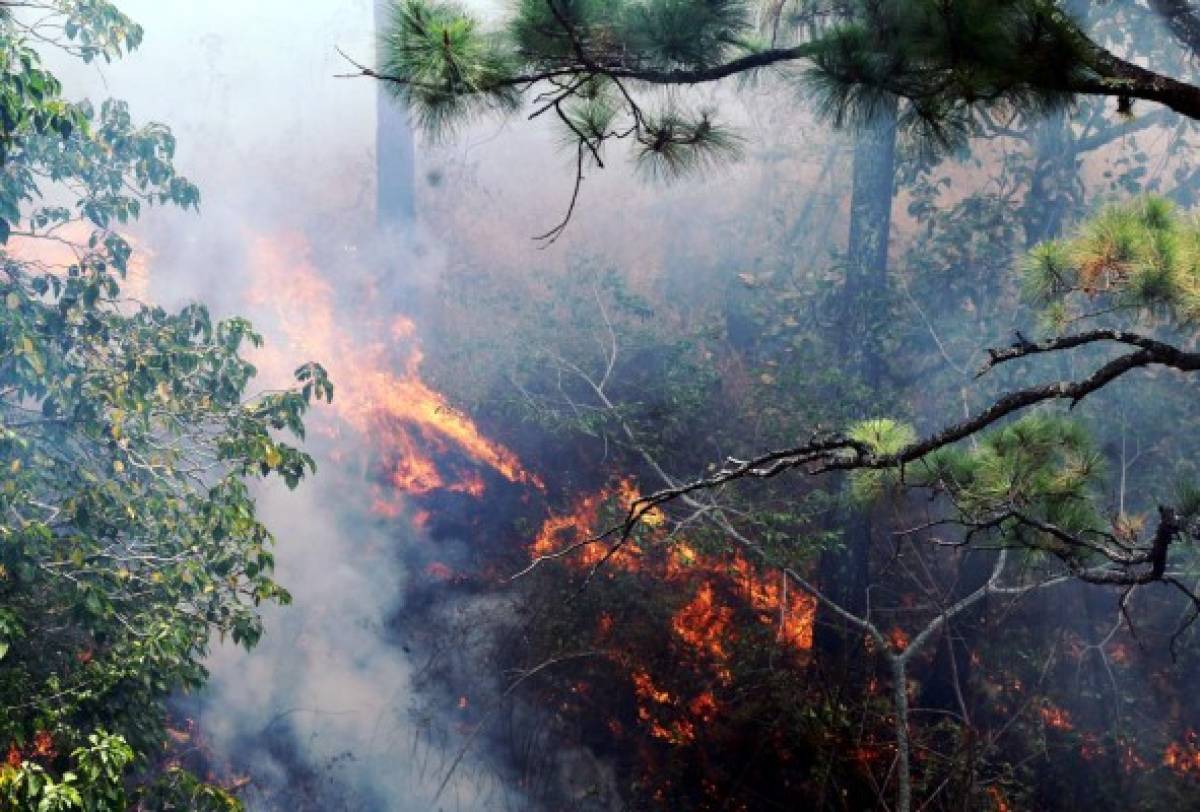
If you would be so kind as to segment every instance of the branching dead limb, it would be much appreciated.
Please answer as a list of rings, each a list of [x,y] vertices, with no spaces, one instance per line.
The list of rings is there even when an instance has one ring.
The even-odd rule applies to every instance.
[[[1038,404],[1056,400],[1067,400],[1072,407],[1093,393],[1133,370],[1159,365],[1185,372],[1200,371],[1200,355],[1139,334],[1110,330],[1097,330],[1036,343],[1021,339],[1009,348],[989,350],[990,360],[986,369],[1020,358],[1106,342],[1137,348],[1104,364],[1085,379],[1059,381],[1021,389],[1000,396],[989,407],[926,438],[915,441],[892,453],[879,453],[866,444],[842,434],[814,434],[806,443],[764,453],[748,460],[730,460],[726,466],[710,476],[667,487],[634,501],[623,524],[608,533],[620,535],[633,528],[648,512],[677,499],[703,491],[710,491],[744,479],[768,479],[798,468],[811,475],[834,471],[901,469],[931,454],[993,426],[1006,418]],[[1135,575],[1121,575],[1089,570],[1081,572],[1098,583],[1146,583],[1144,579],[1161,580],[1165,563],[1151,558],[1151,551],[1166,552],[1157,542],[1143,554],[1130,554],[1116,546],[1100,545],[1053,527],[1037,527],[1063,542],[1099,552],[1117,564],[1131,566],[1151,563],[1149,571]],[[1178,518],[1162,514],[1160,524],[1161,530],[1179,532]],[[1004,518],[1015,518],[1034,527],[1039,523],[1030,517],[1015,513]]]
[[[587,575],[585,586],[627,543],[637,527],[652,512],[678,499],[695,509],[713,505],[694,497],[745,479],[768,479],[797,468],[811,475],[834,471],[901,469],[924,460],[929,454],[968,438],[1031,406],[1054,400],[1067,400],[1071,406],[1132,370],[1158,365],[1186,372],[1200,370],[1200,355],[1136,333],[1113,330],[1095,330],[1034,343],[1021,337],[1010,347],[988,351],[990,361],[982,372],[1013,360],[1106,342],[1135,349],[1105,363],[1084,379],[1061,381],[1025,388],[1001,396],[985,409],[926,438],[917,440],[892,453],[879,453],[868,444],[842,434],[816,433],[803,445],[771,451],[748,460],[732,460],[714,474],[684,483],[669,475],[639,440],[604,390],[612,368],[599,380],[567,359],[557,359],[560,365],[591,388],[602,410],[614,415],[626,440],[664,484],[661,489],[631,502],[622,521],[591,537],[581,539],[557,551],[539,556],[513,577],[522,577],[545,562],[564,558],[589,545],[606,544],[606,550]],[[1070,531],[1034,515],[1014,504],[979,519],[959,518],[938,522],[962,526],[966,532],[961,546],[969,545],[977,535],[1025,526],[1049,539],[1044,551],[1056,555],[1066,568],[1065,576],[1096,585],[1129,587],[1168,580],[1178,574],[1167,571],[1169,548],[1174,541],[1193,534],[1175,509],[1161,505],[1154,537],[1140,544],[1100,531]],[[1185,592],[1197,605],[1196,615],[1200,617],[1200,601],[1189,591]],[[609,339],[615,353],[615,339],[609,324]]]

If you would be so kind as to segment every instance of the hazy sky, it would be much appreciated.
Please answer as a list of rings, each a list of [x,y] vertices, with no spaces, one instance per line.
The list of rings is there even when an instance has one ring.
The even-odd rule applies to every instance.
[[[372,0],[122,0],[117,5],[146,28],[143,46],[124,60],[95,68],[73,68],[68,86],[72,93],[97,98],[110,94],[129,101],[137,121],[158,120],[170,125],[179,139],[178,166],[201,184],[206,210],[248,195],[261,195],[268,205],[278,205],[279,185],[287,186],[282,201],[321,194],[332,185],[345,185],[343,163],[365,160],[374,146],[374,86],[367,81],[334,78],[349,68],[335,48],[369,61],[373,43]]]

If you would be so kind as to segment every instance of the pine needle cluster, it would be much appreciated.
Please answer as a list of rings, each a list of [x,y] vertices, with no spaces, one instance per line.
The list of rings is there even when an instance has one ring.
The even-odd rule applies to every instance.
[[[1088,68],[1086,42],[1069,16],[1051,0],[856,0],[845,22],[816,43],[812,69],[807,72],[808,86],[823,114],[839,125],[860,126],[876,118],[881,108],[897,95],[909,101],[902,109],[901,128],[923,141],[951,145],[971,134],[979,108],[1037,115],[1067,105],[1070,95],[1052,88],[1067,86],[1067,79]]]
[[[1043,244],[1030,252],[1023,269],[1025,287],[1030,297],[1044,308],[1048,326],[1055,330],[1088,313],[1123,311],[1157,324],[1193,329],[1200,321],[1200,223],[1195,216],[1181,213],[1166,198],[1147,196],[1131,202],[1107,207],[1067,239]]]
[[[889,418],[874,418],[861,421],[851,426],[847,433],[850,439],[865,445],[878,455],[892,455],[915,441],[918,436],[911,425]],[[868,504],[897,489],[901,484],[900,472],[897,468],[855,471],[850,478],[849,484],[851,501],[860,505]]]
[[[659,113],[647,115],[644,124],[644,132],[639,136],[636,157],[637,168],[648,177],[658,180],[672,180],[736,159],[741,156],[743,140],[738,134],[716,122],[712,111],[704,110],[693,116],[669,106]]]
[[[604,142],[618,137],[631,139],[635,164],[648,178],[670,179],[739,157],[741,141],[733,131],[717,123],[713,109],[690,112],[673,102],[633,101],[640,84],[630,73],[702,69],[749,52],[754,16],[745,0],[520,0],[504,25],[489,31],[462,7],[438,0],[399,0],[383,42],[385,58],[379,70],[425,131],[438,136],[484,112],[511,112],[520,106],[522,94],[537,83],[550,89],[532,102],[543,112],[554,112],[562,125],[563,145],[582,150],[590,161],[598,163]]]
[[[384,36],[382,73],[396,79],[387,85],[399,99],[406,104],[420,126],[429,134],[440,135],[482,113],[516,109],[520,96],[512,84],[519,64],[499,36],[484,32],[477,20],[455,3],[427,3],[422,0],[405,0],[394,7],[391,23]]]
[[[910,471],[910,481],[948,493],[965,523],[981,525],[991,522],[1024,545],[1064,554],[1052,536],[1034,531],[1027,519],[1043,522],[1073,535],[1101,531],[1104,522],[1096,510],[1095,496],[1103,475],[1103,461],[1085,429],[1077,422],[1056,414],[1033,414],[981,436],[977,444],[966,448],[945,448],[924,459]],[[1022,520],[1001,520],[1007,514],[1019,514]]]

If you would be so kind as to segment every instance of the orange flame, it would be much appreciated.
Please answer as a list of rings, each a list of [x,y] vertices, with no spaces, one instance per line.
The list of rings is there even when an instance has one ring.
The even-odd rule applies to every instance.
[[[652,701],[659,704],[667,704],[671,702],[670,694],[657,688],[647,672],[640,670],[631,673],[636,695],[641,699]]]
[[[665,724],[660,720],[652,708],[664,709],[674,707],[675,701],[669,693],[661,690],[656,686],[647,672],[640,670],[636,670],[630,675],[634,685],[635,694],[639,701],[638,710],[638,718],[645,724],[653,737],[678,745],[690,743],[695,740],[695,725],[687,719],[676,719]]]
[[[482,477],[475,473],[469,473],[462,476],[461,481],[452,485],[447,489],[452,492],[465,493],[478,499],[483,496],[486,488]]]
[[[1040,714],[1045,726],[1062,731],[1070,731],[1075,728],[1070,719],[1070,715],[1066,710],[1047,704],[1040,708]]]
[[[479,474],[468,474],[448,485],[431,453],[440,453],[452,446],[480,466],[490,468],[509,481],[543,489],[542,481],[523,467],[514,452],[486,438],[470,418],[451,407],[442,395],[428,387],[419,376],[423,355],[416,342],[414,322],[404,317],[395,319],[388,329],[389,343],[407,345],[403,361],[394,361],[394,349],[385,342],[364,343],[356,339],[335,311],[334,290],[313,265],[308,244],[301,234],[286,234],[272,239],[258,238],[251,246],[251,261],[256,273],[249,300],[271,308],[290,344],[285,355],[313,358],[325,364],[338,390],[333,406],[340,418],[362,435],[371,438],[388,468],[391,485],[405,493],[420,494],[443,488],[481,497],[485,486]],[[282,352],[265,353],[268,368],[283,373]]]
[[[718,710],[718,706],[715,697],[709,692],[703,692],[692,700],[688,706],[690,713],[705,722],[709,722],[716,718]]]
[[[779,624],[779,640],[800,651],[811,650],[813,642],[813,625],[816,613],[816,599],[796,589],[789,590],[786,578],[781,572],[777,579],[760,576],[748,561],[739,555],[734,560],[733,567],[746,586],[751,605],[759,614],[760,621],[766,625]]]
[[[992,801],[994,806],[994,812],[1010,812],[1011,807],[1002,791],[994,785],[987,788],[987,793]]]
[[[55,752],[52,735],[47,730],[36,730],[34,737],[34,745],[33,752],[35,756],[45,758],[52,757]]]
[[[615,623],[613,617],[607,613],[602,613],[598,622],[598,635],[601,637],[606,637],[612,633]]]
[[[902,629],[898,627],[894,627],[888,634],[888,638],[891,645],[898,651],[904,651],[908,646],[910,642],[909,635]]]
[[[1190,730],[1185,733],[1184,741],[1170,743],[1167,747],[1163,757],[1163,764],[1178,775],[1188,777],[1200,777],[1200,747],[1197,740],[1197,735],[1194,731]]]
[[[715,583],[732,577],[742,588],[749,604],[766,626],[778,624],[780,641],[799,651],[812,650],[816,600],[800,590],[789,590],[785,576],[762,575],[740,554],[735,555],[731,567],[722,559],[700,554],[684,541],[672,541],[658,574],[667,580],[688,580],[698,575],[706,579],[693,601],[681,609],[673,619],[673,628],[679,637],[694,648],[722,662],[729,657],[723,640],[732,635],[732,608],[714,604],[716,597]],[[528,550],[533,557],[553,555],[577,547],[564,557],[570,566],[582,569],[591,568],[603,560],[610,547],[603,541],[588,541],[598,533],[601,507],[614,503],[625,511],[641,496],[630,478],[624,478],[615,488],[587,495],[579,499],[568,513],[551,515],[544,521]],[[640,571],[649,558],[635,542],[627,541],[606,563],[627,572]],[[666,515],[656,507],[641,516],[641,522],[656,532],[666,525]]]
[[[626,540],[619,551],[610,557],[605,565],[626,572],[647,572],[653,577],[694,587],[690,600],[675,612],[670,627],[677,638],[715,666],[715,675],[722,685],[733,679],[727,665],[730,655],[729,641],[736,639],[734,616],[736,604],[726,602],[739,593],[763,624],[779,627],[778,639],[790,648],[803,652],[812,649],[816,601],[800,590],[790,590],[784,574],[762,574],[739,554],[730,559],[700,554],[684,540],[672,539],[667,547],[665,531],[666,515],[656,508],[640,516],[649,532],[638,535],[638,541],[664,541],[663,546],[645,550],[634,540]],[[600,525],[604,507],[615,507],[625,512],[640,496],[631,479],[623,479],[615,487],[580,497],[568,512],[548,516],[528,547],[533,558],[560,554],[564,565],[587,570],[603,560],[610,548],[605,541],[589,541],[605,528]],[[704,692],[691,698],[677,699],[656,685],[646,670],[634,667],[629,674],[637,700],[637,717],[652,736],[677,746],[695,741],[697,724],[711,723],[719,713],[719,704],[712,693]],[[598,618],[597,637],[607,637],[615,626],[612,616],[606,613]],[[717,589],[723,582],[734,589]]]
[[[719,661],[725,661],[729,656],[723,642],[729,628],[733,611],[727,607],[714,604],[714,591],[710,582],[704,582],[692,601],[676,613],[672,621],[672,626],[675,632],[682,640],[695,649],[706,652]]]
[[[56,756],[56,751],[52,734],[48,730],[38,729],[24,751],[15,742],[11,743],[4,760],[10,767],[17,768],[25,761],[32,759],[50,760]]]
[[[607,554],[609,547],[605,542],[599,540],[587,542],[597,532],[601,508],[616,501],[622,511],[627,509],[637,494],[629,480],[620,482],[614,491],[602,491],[580,498],[567,514],[552,515],[546,519],[530,547],[530,552],[534,557],[550,555],[563,551],[574,545],[581,545],[571,556],[573,565],[582,568],[590,568],[602,561]],[[630,571],[638,570],[641,551],[635,543],[628,541],[609,559],[608,564]]]

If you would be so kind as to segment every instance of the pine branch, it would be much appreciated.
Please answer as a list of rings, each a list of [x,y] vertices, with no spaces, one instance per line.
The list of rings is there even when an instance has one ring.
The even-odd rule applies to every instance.
[[[793,447],[771,451],[745,461],[736,461],[712,475],[647,495],[632,503],[626,521],[631,528],[650,510],[686,495],[718,488],[743,479],[769,479],[790,470],[805,469],[810,475],[835,471],[874,470],[901,468],[943,448],[981,432],[1008,417],[1038,404],[1055,400],[1067,400],[1072,407],[1088,396],[1133,370],[1159,365],[1185,372],[1200,371],[1200,353],[1186,352],[1166,343],[1115,331],[1095,331],[1039,344],[1024,343],[1007,350],[991,350],[993,364],[1029,355],[1064,350],[1103,340],[1118,341],[1140,347],[1137,351],[1123,355],[1101,366],[1088,377],[1077,380],[1063,380],[1013,391],[998,398],[989,407],[926,438],[910,443],[893,453],[880,454],[866,444],[839,434],[815,436],[807,442]]]

